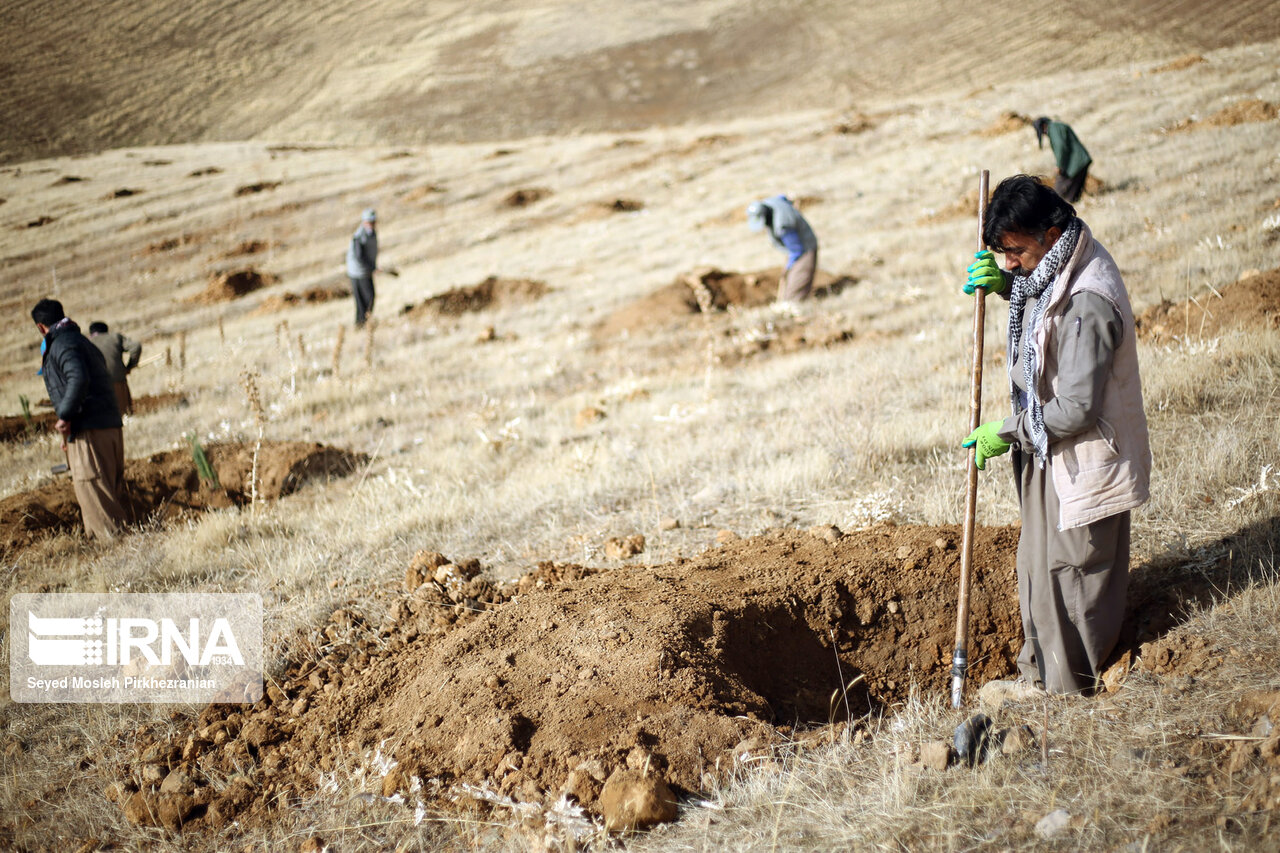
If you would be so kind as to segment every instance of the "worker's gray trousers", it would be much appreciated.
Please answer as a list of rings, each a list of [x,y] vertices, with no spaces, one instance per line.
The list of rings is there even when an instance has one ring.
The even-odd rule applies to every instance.
[[[790,267],[785,270],[781,278],[777,295],[777,301],[799,301],[805,299],[810,295],[817,267],[817,248],[801,255]]]
[[[1052,480],[1051,462],[1040,469],[1032,456],[1014,450],[1014,464],[1020,495],[1022,526],[1017,558],[1017,575],[1024,643],[1018,662],[1021,677],[1042,684],[1050,693],[1092,692],[1097,685],[1103,665],[1117,643],[1125,613],[1130,549],[1130,515],[1127,511],[1079,528],[1058,530],[1059,502]]]
[[[360,277],[350,277],[355,305],[355,323],[357,327],[363,326],[368,315],[372,312],[375,296],[372,274]]]

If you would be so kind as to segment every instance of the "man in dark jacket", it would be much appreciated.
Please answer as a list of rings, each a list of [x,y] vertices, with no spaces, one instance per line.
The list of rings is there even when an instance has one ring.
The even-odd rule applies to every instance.
[[[1033,123],[1039,145],[1042,150],[1044,137],[1048,136],[1057,166],[1054,189],[1067,202],[1074,203],[1079,200],[1084,188],[1092,158],[1070,126],[1063,122],[1053,121],[1043,116],[1036,119]]]
[[[106,322],[95,321],[89,325],[89,339],[102,353],[113,384],[119,410],[121,415],[132,414],[133,403],[126,375],[139,363],[142,348],[140,343],[131,340],[117,332],[110,332]],[[128,354],[128,361],[123,357]]]
[[[65,316],[61,303],[51,299],[41,299],[30,314],[47,345],[42,364],[44,382],[58,419],[54,427],[61,435],[87,534],[91,538],[111,538],[123,531],[127,518],[122,499],[124,492],[124,457],[121,419],[111,378],[102,354],[80,331],[78,326]]]
[[[378,250],[378,240],[376,230],[376,212],[372,209],[367,209],[363,212],[361,224],[352,235],[346,257],[347,273],[351,281],[356,313],[355,324],[357,328],[363,326],[368,315],[372,312],[375,296],[373,273],[379,271],[377,264]]]

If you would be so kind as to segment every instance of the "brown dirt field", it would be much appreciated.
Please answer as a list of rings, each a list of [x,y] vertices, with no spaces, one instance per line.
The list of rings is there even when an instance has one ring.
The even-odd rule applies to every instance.
[[[352,291],[346,287],[337,286],[335,287],[320,287],[310,288],[300,293],[286,293],[269,296],[255,309],[251,313],[255,315],[277,312],[305,305],[322,303],[350,297]]]
[[[476,285],[454,288],[425,300],[417,305],[408,305],[402,310],[403,314],[415,319],[430,316],[460,316],[464,313],[498,309],[511,305],[536,301],[550,291],[543,281],[523,279],[508,279],[490,276]]]
[[[1280,106],[1261,99],[1245,99],[1223,108],[1207,118],[1199,120],[1186,119],[1174,126],[1171,131],[1188,131],[1206,128],[1235,126],[1248,123],[1272,121],[1280,117]]]
[[[1175,339],[1213,337],[1231,328],[1262,327],[1274,330],[1280,327],[1280,267],[1267,272],[1252,275],[1221,289],[1221,299],[1212,293],[1206,293],[1186,301],[1175,303],[1167,299],[1143,311],[1135,320],[1140,338],[1156,341]]]
[[[770,304],[776,297],[781,270],[776,268],[750,273],[728,272],[713,268],[704,268],[679,277],[674,282],[612,312],[596,327],[595,336],[602,341],[629,335],[646,327],[680,321],[701,312],[697,293],[700,288],[705,288],[706,297],[715,311],[724,311],[730,307],[749,308]],[[821,298],[839,293],[844,287],[857,283],[851,276],[835,276],[820,269],[815,277],[812,298]]]
[[[253,461],[253,444],[213,444],[204,449],[221,486],[215,489],[200,480],[189,449],[169,451],[141,459],[127,460],[125,477],[129,504],[135,520],[166,520],[194,512],[247,504],[251,495],[250,477]],[[0,554],[28,546],[45,536],[78,528],[82,521],[71,482],[65,475],[50,484],[0,500]],[[365,456],[313,443],[297,442],[263,442],[258,461],[258,497],[271,501],[292,493],[309,480],[346,475],[365,460]]]
[[[546,564],[514,585],[498,586],[477,576],[477,562],[442,569],[444,556],[422,553],[408,569],[406,588],[377,628],[346,607],[335,611],[314,642],[301,642],[280,683],[253,709],[211,705],[191,731],[180,731],[158,749],[196,778],[253,768],[253,793],[234,802],[208,791],[211,819],[220,824],[240,810],[264,811],[271,796],[316,789],[320,773],[346,767],[376,747],[399,763],[381,790],[409,794],[417,777],[431,790],[457,783],[481,784],[522,799],[554,801],[567,784],[584,807],[595,807],[600,784],[614,768],[647,764],[683,792],[702,790],[734,766],[733,748],[747,742],[765,746],[787,733],[858,716],[903,700],[913,681],[944,689],[954,638],[954,608],[945,603],[958,578],[958,527],[885,526],[845,537],[832,527],[808,533],[781,529],[667,565],[603,570]],[[974,556],[984,578],[974,590],[970,676],[977,681],[1008,673],[1019,632],[1013,566],[1016,528],[979,529]],[[222,727],[231,738],[215,748],[212,733]]]
[[[204,290],[189,299],[191,303],[209,304],[230,301],[274,283],[278,281],[278,277],[252,269],[245,269],[236,271],[219,273],[214,276]]]

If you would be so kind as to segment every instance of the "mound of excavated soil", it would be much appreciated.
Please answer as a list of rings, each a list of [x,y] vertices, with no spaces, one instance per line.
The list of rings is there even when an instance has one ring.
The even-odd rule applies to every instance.
[[[722,311],[730,307],[745,308],[757,307],[771,303],[776,297],[781,270],[776,268],[753,273],[726,272],[715,268],[706,268],[678,277],[675,281],[615,311],[606,317],[596,329],[597,336],[603,339],[625,336],[646,327],[684,319],[703,310],[700,301],[710,306],[711,310]],[[839,293],[844,287],[857,282],[849,276],[837,277],[820,270],[815,277],[812,299]]]
[[[251,708],[211,705],[192,728],[157,744],[140,741],[139,750],[194,779],[222,779],[242,773],[247,790],[195,793],[206,805],[205,818],[219,825],[242,811],[263,811],[288,791],[313,791],[331,773],[342,797],[350,796],[352,765],[369,765],[374,749],[397,763],[375,780],[374,793],[421,798],[466,782],[526,800],[553,801],[564,791],[595,809],[601,784],[616,768],[647,766],[683,792],[703,790],[734,767],[734,747],[759,749],[796,729],[858,716],[904,699],[913,681],[940,693],[946,689],[953,642],[960,531],[954,527],[887,526],[843,537],[833,527],[811,533],[781,529],[672,564],[606,571],[545,564],[514,586],[499,587],[479,577],[475,560],[452,567],[442,555],[420,553],[407,573],[406,588],[378,628],[350,609],[338,609],[312,640],[291,645],[296,657],[264,700]],[[979,529],[973,562],[982,569],[972,597],[971,677],[975,683],[1010,672],[1020,642],[1014,571],[1016,528]]]
[[[204,449],[220,483],[217,489],[200,480],[190,450],[175,450],[127,461],[125,475],[128,506],[137,522],[152,518],[167,519],[191,512],[248,504],[252,491],[250,481],[253,462],[253,444],[213,444]],[[274,500],[294,492],[306,481],[346,475],[365,460],[366,456],[306,442],[264,442],[259,453],[257,494],[261,499]],[[82,520],[70,480],[65,475],[54,482],[34,490],[13,495],[0,502],[0,553],[25,546],[49,534],[78,528]]]
[[[278,281],[278,277],[252,269],[245,269],[236,271],[219,273],[212,278],[204,290],[188,300],[195,303],[209,304],[234,300]]]
[[[346,298],[351,296],[350,288],[338,286],[336,287],[317,287],[308,289],[300,293],[286,293],[269,296],[256,308],[250,313],[257,314],[272,313],[309,304],[316,304]]]
[[[32,415],[29,429],[27,420],[21,415],[4,416],[0,418],[0,442],[21,441],[52,430],[57,417],[52,411]],[[166,393],[158,395],[141,396],[133,398],[135,416],[186,403],[186,399],[181,393]],[[41,404],[48,405],[46,400]]]
[[[1206,62],[1207,61],[1201,54],[1189,54],[1152,69],[1152,73],[1161,73],[1184,70]]]
[[[1143,311],[1135,320],[1139,338],[1156,341],[1175,339],[1213,337],[1230,328],[1261,327],[1272,329],[1280,328],[1280,267],[1264,273],[1251,275],[1220,290],[1221,298],[1210,292],[1176,304],[1168,299]]]
[[[1280,117],[1280,106],[1261,99],[1247,99],[1231,104],[1203,120],[1185,119],[1172,128],[1173,131],[1186,131],[1214,127],[1226,127],[1249,123],[1271,121]]]
[[[672,565],[605,571],[546,565],[511,590],[503,591],[464,568],[436,570],[443,558],[425,554],[409,572],[425,569],[430,579],[407,594],[377,631],[348,609],[336,611],[322,631],[324,647],[299,651],[280,688],[252,710],[209,708],[197,733],[181,733],[172,743],[191,771],[212,775],[257,764],[256,790],[238,806],[266,806],[266,790],[315,789],[319,772],[336,770],[378,746],[399,764],[380,787],[383,794],[416,790],[415,777],[430,788],[460,782],[480,784],[527,799],[554,799],[567,783],[584,806],[594,806],[600,783],[617,767],[646,762],[684,791],[700,789],[732,765],[732,748],[752,737],[765,744],[797,724],[821,724],[904,698],[912,678],[944,685],[955,625],[945,599],[955,586],[958,532],[952,528],[887,527],[841,539],[781,530]],[[974,600],[975,680],[1009,671],[1017,628],[1012,558],[1016,531],[980,530],[975,557],[985,574]],[[223,796],[211,816],[224,821],[238,807]],[[214,748],[218,728],[230,742]]]
[[[543,281],[524,279],[508,279],[490,276],[478,284],[466,287],[454,288],[425,300],[417,305],[407,305],[401,312],[413,318],[442,315],[449,316],[460,316],[465,313],[499,309],[511,305],[536,301],[550,291]]]
[[[917,220],[917,225],[925,225],[948,221],[963,217],[972,217],[976,221],[980,192],[975,188],[965,192],[958,198],[949,204],[939,208],[927,211],[925,215]]]
[[[21,415],[4,416],[0,421],[0,442],[21,441],[52,430],[57,418],[51,411],[39,414],[32,414],[30,420]]]
[[[167,392],[162,394],[138,396],[133,398],[133,415],[136,416],[150,413],[168,408],[186,406],[188,401],[185,395],[180,392]]]
[[[1013,111],[1007,111],[992,123],[978,132],[978,136],[989,137],[994,137],[1025,130],[1031,125],[1032,119],[1026,116]]]
[[[235,247],[224,254],[226,258],[236,257],[240,257],[259,253],[271,248],[272,244],[261,240],[244,240]]]

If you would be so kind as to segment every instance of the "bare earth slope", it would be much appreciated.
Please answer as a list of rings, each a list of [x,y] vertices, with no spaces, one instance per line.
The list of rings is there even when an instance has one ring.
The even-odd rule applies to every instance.
[[[1275,38],[1280,34],[1280,18],[1267,0],[1229,0],[1216,4],[1146,0],[1119,8],[1099,0],[1081,0],[1070,15],[1006,0],[988,3],[983,14],[958,14],[942,3],[902,0],[873,4],[809,3],[802,17],[779,0],[744,5],[718,0],[673,4],[655,1],[578,4],[563,0],[412,3],[408,0],[368,3],[237,0],[214,4],[150,0],[87,13],[69,0],[45,0],[6,7],[0,40],[4,86],[0,93],[0,162],[134,145],[261,138],[395,144],[504,138],[559,132],[617,130],[819,106],[841,106],[960,85],[984,86],[1011,78],[1080,70]],[[997,46],[1005,60],[997,65],[984,60]]]

